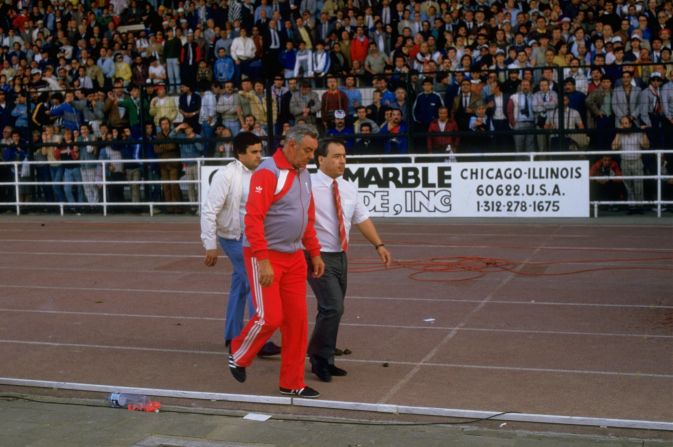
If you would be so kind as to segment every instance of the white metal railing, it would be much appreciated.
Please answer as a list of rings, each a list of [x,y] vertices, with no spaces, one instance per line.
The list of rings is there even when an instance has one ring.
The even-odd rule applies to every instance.
[[[201,166],[226,163],[233,159],[211,158],[197,158],[195,159],[157,159],[140,161],[134,160],[100,160],[62,161],[0,162],[0,166],[11,167],[12,178],[0,182],[0,188],[8,188],[13,191],[13,201],[4,201],[0,206],[14,207],[17,215],[30,208],[41,207],[57,208],[62,216],[69,207],[78,208],[101,208],[103,215],[107,215],[110,208],[123,207],[132,207],[147,208],[150,215],[154,215],[160,207],[187,207],[198,208],[201,201],[200,174]],[[349,156],[350,163],[367,162],[398,162],[434,161],[445,163],[468,159],[473,160],[486,159],[490,162],[497,163],[494,159],[530,161],[551,160],[555,157],[581,159],[609,154],[614,155],[622,153],[617,151],[560,151],[556,152],[525,152],[448,154],[404,154],[382,155]],[[183,179],[173,180],[113,180],[109,178],[108,167],[112,164],[141,164],[145,175],[151,164],[176,163],[197,163],[197,178],[193,180]],[[673,200],[663,200],[662,182],[673,181],[673,176],[664,174],[662,168],[665,156],[673,157],[673,150],[642,150],[642,154],[656,157],[657,173],[639,176],[590,177],[590,180],[640,179],[652,181],[656,181],[656,196],[655,200],[631,201],[591,201],[594,217],[598,216],[599,206],[651,206],[656,208],[657,217],[661,217],[663,206],[673,205]],[[42,182],[21,177],[21,167],[26,162],[30,167],[73,164],[77,165],[94,164],[102,171],[100,178],[93,181],[76,181]],[[21,201],[21,187],[31,186],[36,193],[39,187],[52,188],[56,185],[67,186],[92,184],[101,190],[100,201],[96,203],[57,201]],[[182,192],[191,184],[196,186],[197,201],[168,202],[160,200],[151,200],[149,190],[153,187],[157,188],[165,184],[178,184]],[[124,187],[124,193],[130,197],[129,185],[138,185],[142,187],[141,201],[135,202],[129,201],[117,202],[109,201],[107,187],[111,185],[119,185]]]

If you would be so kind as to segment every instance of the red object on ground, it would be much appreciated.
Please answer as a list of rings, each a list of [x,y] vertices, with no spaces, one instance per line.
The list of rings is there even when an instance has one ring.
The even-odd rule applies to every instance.
[[[129,411],[135,411],[154,412],[158,412],[161,406],[160,402],[155,401],[151,401],[146,404],[129,404],[127,407]]]

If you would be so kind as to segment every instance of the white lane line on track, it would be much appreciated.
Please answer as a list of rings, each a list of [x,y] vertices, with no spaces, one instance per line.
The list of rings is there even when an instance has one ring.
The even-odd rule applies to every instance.
[[[157,273],[161,274],[170,273],[197,274],[212,274],[221,275],[221,273],[213,269],[204,269],[200,263],[195,265],[195,269],[191,270],[167,270],[160,267],[148,270],[141,270],[131,267],[123,269],[80,267],[62,267],[61,265],[42,267],[37,267],[30,265],[0,265],[0,270],[23,271],[57,271],[80,272],[121,272],[139,274],[150,274]],[[616,259],[612,261],[604,261],[591,263],[591,265],[599,265],[603,267],[618,266],[624,266],[624,262]],[[654,269],[658,269],[664,267],[655,261],[637,261],[638,268],[646,266]],[[584,266],[590,264],[585,261],[565,262],[564,266]],[[368,272],[352,271],[348,271],[352,275],[362,275]],[[539,261],[528,264],[533,266],[538,265],[545,265],[545,261]],[[192,259],[199,256],[191,255],[187,255],[182,257]],[[467,270],[463,272],[447,272],[447,276],[450,273],[470,273]],[[508,271],[494,271],[489,273],[505,273]],[[400,259],[400,262],[414,262],[412,261]],[[225,268],[230,269],[230,265],[225,262]]]
[[[151,293],[162,294],[166,293],[177,294],[184,294],[217,295],[227,296],[229,291],[202,291],[167,289],[142,289],[87,287],[59,286],[50,285],[46,286],[30,284],[24,285],[0,283],[0,287],[17,289],[70,290],[80,290],[102,292]],[[526,301],[492,300],[488,304],[495,304],[533,306],[579,307],[642,309],[672,309],[673,305],[643,304],[600,303],[572,302],[564,302]],[[426,298],[410,297],[384,297],[362,296],[351,296],[348,300],[365,301],[389,301],[442,303],[461,304],[476,304],[482,301],[477,299]],[[196,272],[184,272],[192,274]],[[314,297],[310,293],[308,297]]]
[[[634,308],[657,309],[672,309],[673,305],[643,304],[598,303],[576,302],[564,302],[531,300],[527,301],[507,300],[491,300],[488,304],[501,304],[524,305],[534,306],[585,307],[614,308]],[[474,299],[429,298],[405,297],[379,297],[357,296],[349,296],[347,300],[359,300],[368,301],[372,300],[383,301],[410,301],[448,303],[468,303],[466,304],[480,303],[482,300]]]
[[[231,273],[231,268],[227,265],[225,270],[203,269],[201,268],[193,270],[174,270],[164,269],[159,266],[157,269],[147,270],[143,270],[131,268],[125,269],[101,268],[80,268],[74,267],[70,268],[62,267],[37,267],[29,266],[25,267],[7,266],[0,265],[0,270],[23,271],[46,271],[53,272],[57,271],[72,272],[81,272],[116,273],[141,274],[145,275],[152,274],[206,275],[210,275],[222,278],[223,273]],[[198,267],[204,267],[202,265]]]
[[[20,251],[0,251],[0,255],[19,256],[34,256],[79,257],[123,257],[146,258],[165,258],[184,259],[203,258],[203,254],[169,253],[156,254],[150,253],[101,253],[100,251],[90,252],[81,252],[33,251],[22,250]],[[619,247],[615,248],[559,247],[540,247],[540,250],[557,251],[590,251],[594,253],[599,251],[615,253],[660,253],[664,254],[673,253],[673,249],[659,248],[648,249]],[[524,247],[507,247],[464,245],[463,246],[434,244],[428,245],[414,245],[404,246],[393,244],[389,244],[389,246],[420,248],[436,248],[473,249],[485,249],[489,250],[498,249],[529,249]],[[610,264],[623,265],[623,262],[628,260],[622,260],[616,257],[613,261],[601,261],[601,265]],[[565,262],[566,265],[586,265],[586,261],[579,260],[576,262]],[[398,261],[405,261],[409,262],[418,260],[418,258],[407,259],[398,257]],[[369,247],[369,244],[350,244],[355,247],[362,246]],[[546,261],[536,261],[531,264],[544,264]],[[528,261],[520,261],[514,260],[511,262],[518,262],[525,265]],[[438,256],[430,256],[430,258],[435,258]],[[551,260],[546,262],[559,262]]]
[[[564,374],[575,374],[632,377],[644,378],[673,379],[673,374],[661,374],[634,372],[626,372],[599,370],[585,370],[553,368],[516,367],[500,365],[482,365],[427,362],[397,361],[385,359],[352,359],[342,357],[340,361],[365,364],[380,364],[385,361],[391,364],[403,366],[413,366],[417,368],[425,367],[458,368],[493,370],[501,370],[517,372],[530,372]],[[75,348],[136,351],[201,355],[226,356],[225,350],[219,351],[176,349],[93,344],[48,342],[23,340],[0,339],[0,344],[13,344],[65,348]]]
[[[673,339],[673,335],[647,334],[629,332],[625,333],[608,333],[573,331],[561,331],[526,329],[505,329],[499,328],[457,327],[433,325],[429,326],[362,323],[354,323],[342,322],[340,326],[369,328],[413,330],[452,331],[494,333],[527,334],[569,336],[584,336],[659,339]],[[102,312],[67,311],[0,308],[0,312],[57,315],[89,316],[94,317],[133,318],[187,320],[223,322],[224,318],[194,316],[143,314],[134,314]],[[308,325],[314,325],[311,321]]]
[[[532,250],[594,252],[606,252],[617,253],[621,252],[632,253],[668,253],[673,252],[673,248],[652,247],[648,248],[640,247],[612,247],[544,245],[538,247],[518,245],[470,244],[453,244],[437,242],[428,243],[409,241],[411,242],[397,241],[386,244],[391,247],[408,248],[433,248],[507,250]],[[131,245],[144,244],[152,244],[201,246],[198,242],[150,240],[146,241],[119,241],[81,240],[76,243],[102,244],[106,243]],[[20,251],[0,251],[1,254],[21,255],[25,254],[66,256],[79,255],[105,256],[109,253],[93,252],[49,252],[22,250]],[[12,242],[41,243],[48,242],[55,243],[68,242],[61,240],[16,240]],[[370,247],[370,243],[362,242],[354,242],[348,246],[359,247]],[[181,253],[162,255],[165,256],[184,257]],[[151,254],[147,256],[155,256]]]
[[[63,290],[91,291],[106,292],[148,293],[169,294],[213,295],[219,296],[228,294],[222,291],[204,291],[184,290],[164,289],[166,290],[152,289],[120,288],[83,287],[48,286],[30,285],[14,285],[0,284],[0,287],[7,288],[30,289]]]
[[[62,315],[84,316],[101,317],[128,318],[164,319],[192,320],[205,321],[213,321],[220,322],[224,321],[224,318],[196,316],[174,315],[138,314],[99,312],[67,311],[49,310],[19,309],[0,308],[0,312],[15,313],[32,313],[39,314]]]
[[[192,255],[186,254],[158,254],[136,253],[112,253],[90,252],[41,252],[19,251],[0,251],[0,255],[25,255],[48,256],[56,256],[67,257],[72,256],[81,257],[85,256],[100,257],[125,257],[148,258],[175,258],[179,259],[196,258],[203,258],[202,254],[197,255],[197,254]]]
[[[521,239],[536,237],[544,238],[547,234],[529,234],[517,232],[518,233],[461,233],[460,237],[449,235],[438,235],[438,239],[448,239],[448,242],[453,239],[460,240],[471,237],[475,238],[490,237],[511,237]],[[67,242],[80,243],[93,242],[110,243],[115,242],[118,240],[98,239],[85,239],[81,238],[75,239],[29,238],[0,238],[0,242]],[[144,243],[155,243],[159,242],[170,243],[191,243],[198,244],[198,241],[193,238],[186,238],[182,241],[156,239],[142,240],[138,241]],[[581,234],[558,235],[559,238],[576,239],[585,239],[594,237]],[[387,232],[386,236],[404,236],[408,237],[409,233],[399,232]],[[118,231],[109,233],[118,236],[123,236],[131,232],[122,234]],[[361,242],[366,243],[365,239],[358,236],[354,242]],[[82,236],[82,232],[78,231],[73,231],[73,235]],[[92,231],[88,232],[93,235],[102,233],[103,232]],[[126,240],[125,242],[134,242],[134,240]],[[60,231],[59,234],[64,235]]]
[[[673,335],[665,335],[629,333],[604,333],[573,331],[554,331],[550,330],[518,329],[486,328],[470,327],[466,326],[462,327],[422,326],[389,325],[352,323],[342,323],[341,326],[376,328],[406,329],[413,330],[443,330],[465,332],[476,332],[499,333],[549,335],[562,336],[583,336],[636,338],[673,339]]]

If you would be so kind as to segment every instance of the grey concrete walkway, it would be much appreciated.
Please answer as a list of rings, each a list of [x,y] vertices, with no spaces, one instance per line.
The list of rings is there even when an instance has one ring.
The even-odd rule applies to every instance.
[[[410,446],[495,447],[617,447],[673,446],[673,433],[623,431],[616,432],[605,429],[593,429],[591,433],[567,433],[568,427],[561,428],[565,433],[550,432],[549,427],[520,429],[508,424],[501,425],[496,422],[453,425],[440,425],[435,422],[424,425],[400,425],[408,422],[391,421],[352,420],[268,413],[273,417],[263,423],[243,419],[245,412],[234,410],[219,410],[190,407],[166,406],[159,414],[135,412],[107,407],[102,399],[70,399],[13,394],[3,394],[0,398],[0,445],[4,447],[214,447],[304,446],[337,447],[375,446],[406,447]]]

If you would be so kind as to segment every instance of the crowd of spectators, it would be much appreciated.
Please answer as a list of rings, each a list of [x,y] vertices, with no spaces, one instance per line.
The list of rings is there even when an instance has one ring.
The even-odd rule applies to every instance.
[[[196,180],[196,165],[179,161],[183,158],[231,156],[230,137],[245,128],[264,138],[268,156],[280,143],[290,125],[303,122],[318,125],[322,132],[344,138],[350,154],[514,151],[591,149],[673,148],[673,66],[672,57],[673,3],[669,0],[474,0],[470,1],[356,0],[36,0],[18,0],[0,4],[0,124],[3,161],[37,161],[1,169],[0,181],[12,181],[15,175],[28,181],[64,183],[20,188],[22,200],[99,203],[103,180]],[[177,205],[184,198],[176,184],[164,183],[145,188],[111,185],[106,192],[108,201],[140,201],[142,197]],[[657,170],[649,157],[642,163],[628,163],[630,175]],[[0,186],[0,201],[14,201],[15,189]],[[642,200],[642,188],[627,186],[629,200]],[[186,200],[196,202],[194,184],[189,184]],[[610,157],[605,166],[625,163],[618,157]],[[94,161],[109,160],[105,171]],[[619,138],[632,130],[639,138]]]

